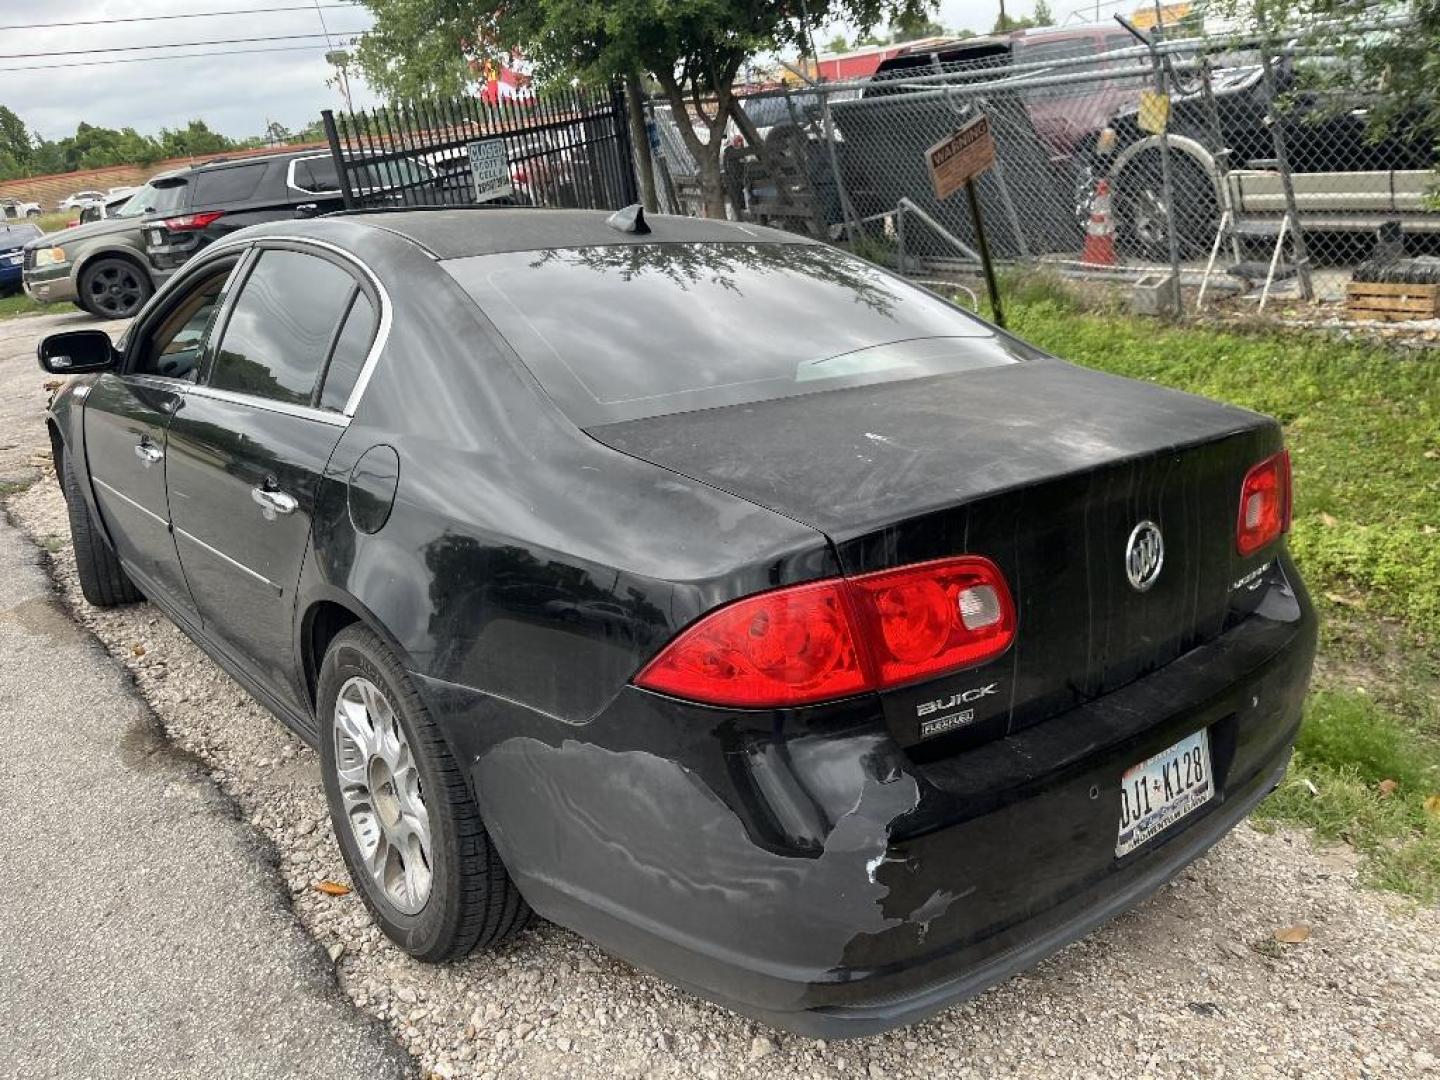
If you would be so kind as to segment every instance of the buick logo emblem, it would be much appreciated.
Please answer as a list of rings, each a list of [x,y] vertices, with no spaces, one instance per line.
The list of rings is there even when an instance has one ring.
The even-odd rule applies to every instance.
[[[1137,524],[1130,534],[1125,551],[1125,561],[1127,577],[1132,587],[1141,592],[1148,590],[1159,576],[1164,560],[1164,543],[1160,529],[1154,522],[1147,520]]]

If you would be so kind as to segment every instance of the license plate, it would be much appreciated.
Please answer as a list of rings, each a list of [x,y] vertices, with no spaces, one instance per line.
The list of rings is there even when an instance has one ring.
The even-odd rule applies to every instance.
[[[162,230],[156,229],[152,229],[149,233],[150,243],[154,245],[163,245],[165,238],[165,234]]]
[[[1214,790],[1207,730],[1202,730],[1127,770],[1121,777],[1122,797],[1121,817],[1116,848],[1116,857],[1121,857],[1141,846],[1205,804],[1213,797]]]

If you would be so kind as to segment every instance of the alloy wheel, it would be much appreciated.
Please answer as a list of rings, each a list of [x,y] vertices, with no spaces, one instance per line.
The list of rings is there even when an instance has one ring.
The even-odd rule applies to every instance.
[[[86,288],[92,303],[106,315],[115,318],[123,318],[135,314],[146,296],[144,286],[137,271],[127,263],[115,261],[107,261],[92,271],[87,277]]]
[[[426,906],[432,886],[431,830],[417,766],[399,717],[383,691],[368,679],[357,675],[344,682],[337,696],[333,721],[336,772],[344,811],[363,863],[379,893],[403,915],[416,915]]]

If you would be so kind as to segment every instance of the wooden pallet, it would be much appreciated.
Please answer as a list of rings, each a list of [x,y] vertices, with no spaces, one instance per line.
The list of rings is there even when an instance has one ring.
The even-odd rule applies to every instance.
[[[1401,320],[1424,320],[1440,317],[1440,284],[1352,282],[1347,285],[1347,313],[1354,318],[1392,321]]]

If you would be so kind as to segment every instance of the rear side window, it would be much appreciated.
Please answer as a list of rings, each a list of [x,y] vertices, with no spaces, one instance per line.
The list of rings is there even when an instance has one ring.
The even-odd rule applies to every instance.
[[[209,205],[242,201],[253,196],[268,165],[263,163],[215,168],[198,172],[194,179],[195,192],[194,205]]]
[[[297,405],[311,405],[334,334],[355,287],[351,275],[326,259],[288,250],[264,250],[245,281],[228,320],[213,361],[209,384],[214,387]]]
[[[983,323],[954,306],[859,259],[819,244],[663,244],[632,244],[485,255],[440,263],[478,303],[555,402],[581,426],[1014,363],[1018,357]]]
[[[375,321],[374,308],[364,293],[356,291],[354,300],[337,336],[326,374],[320,402],[321,407],[336,411],[342,411],[359,377],[375,333]]]
[[[333,159],[326,157],[298,159],[294,164],[293,177],[294,186],[302,190],[313,193],[339,191],[339,184]]]

